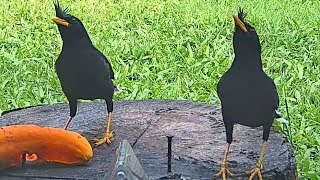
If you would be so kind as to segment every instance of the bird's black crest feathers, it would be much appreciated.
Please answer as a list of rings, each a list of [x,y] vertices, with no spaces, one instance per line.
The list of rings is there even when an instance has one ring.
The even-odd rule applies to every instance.
[[[244,23],[245,22],[244,19],[246,16],[246,15],[241,7],[240,9],[239,7],[238,18]]]
[[[53,2],[55,7],[56,15],[58,17],[63,19],[64,18],[70,16],[70,14],[68,14],[68,8],[64,8],[66,9],[62,10],[59,4],[59,1],[58,0],[54,0]]]

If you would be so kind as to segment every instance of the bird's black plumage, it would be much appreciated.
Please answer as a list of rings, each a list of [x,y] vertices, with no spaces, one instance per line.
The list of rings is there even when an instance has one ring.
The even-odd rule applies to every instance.
[[[261,173],[262,163],[266,148],[266,143],[269,137],[270,129],[275,118],[279,118],[281,116],[276,111],[279,105],[279,99],[276,87],[272,79],[263,71],[261,59],[261,45],[257,34],[253,26],[246,22],[245,22],[245,13],[240,8],[238,16],[234,16],[235,26],[235,30],[233,36],[233,45],[235,57],[231,66],[222,76],[217,85],[217,90],[219,98],[221,102],[223,119],[226,130],[227,147],[225,151],[224,158],[220,171],[215,176],[222,176],[224,180],[228,174],[232,175],[228,169],[227,164],[227,158],[230,146],[232,142],[234,124],[239,124],[251,127],[263,126],[263,144],[260,157],[255,169],[249,172],[250,176],[250,180],[255,176],[258,175],[259,179],[262,179]]]
[[[114,92],[114,86],[112,80],[114,77],[114,73],[111,64],[101,52],[94,47],[84,26],[78,18],[70,14],[68,14],[67,9],[62,10],[58,2],[59,1],[54,2],[56,14],[56,17],[53,19],[57,25],[63,42],[62,50],[55,64],[56,71],[61,84],[62,89],[69,102],[71,119],[76,115],[77,107],[77,100],[80,99],[90,100],[99,99],[104,99],[107,104],[107,108],[109,113],[113,111],[113,102],[112,100]],[[69,125],[67,124],[65,128]]]
[[[262,69],[261,54],[261,47],[258,36],[255,30],[251,25],[244,21],[244,16],[243,11],[239,11],[238,17],[244,24],[247,30],[247,32],[242,31],[238,25],[236,27],[233,38],[233,44],[235,56],[234,60],[230,68],[221,78],[217,86],[218,95],[221,101],[223,117],[228,133],[227,135],[228,143],[231,143],[232,139],[232,126],[236,123],[252,127],[263,126],[265,130],[264,133],[264,140],[268,139],[269,130],[276,115],[276,111],[279,104],[279,99],[276,87],[273,81]]]

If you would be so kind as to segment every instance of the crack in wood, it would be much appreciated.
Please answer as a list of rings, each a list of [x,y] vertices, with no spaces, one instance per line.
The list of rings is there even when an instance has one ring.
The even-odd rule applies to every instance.
[[[134,146],[138,141],[145,133],[149,128],[152,124],[153,121],[152,120],[148,122],[147,120],[147,122],[148,126],[147,124],[146,130],[145,128],[142,133],[138,136],[132,145],[133,148]],[[154,122],[156,123],[162,118],[160,117]]]

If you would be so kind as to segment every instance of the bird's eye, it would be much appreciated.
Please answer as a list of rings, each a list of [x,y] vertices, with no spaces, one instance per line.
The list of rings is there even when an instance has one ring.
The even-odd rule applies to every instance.
[[[71,21],[71,23],[76,23],[76,19],[74,18],[72,18]]]

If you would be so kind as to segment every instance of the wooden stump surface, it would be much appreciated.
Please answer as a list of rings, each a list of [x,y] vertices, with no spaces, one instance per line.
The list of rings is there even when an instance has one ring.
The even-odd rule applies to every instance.
[[[202,103],[196,103],[184,101],[146,100],[148,101],[129,101],[115,102],[113,117],[112,130],[117,134],[112,140],[112,146],[104,145],[94,148],[94,157],[87,165],[75,166],[69,166],[51,163],[28,163],[26,168],[17,167],[9,169],[0,173],[3,177],[16,179],[20,178],[25,179],[29,178],[36,179],[100,179],[107,173],[112,170],[111,163],[115,155],[116,148],[123,139],[127,139],[131,144],[145,171],[150,179],[165,179],[167,167],[167,140],[166,135],[174,135],[173,142],[173,152],[172,169],[174,174],[181,175],[181,179],[212,179],[213,175],[219,171],[226,142],[225,128],[221,119],[221,112],[218,107]],[[262,128],[254,129],[239,125],[235,125],[233,136],[234,137],[229,156],[229,167],[231,172],[237,174],[237,179],[249,179],[243,172],[254,168],[259,157],[262,141]],[[296,167],[292,149],[281,134],[272,130],[270,136],[264,163],[263,179],[297,179]],[[10,112],[0,117],[0,126],[19,124],[36,124],[42,126],[63,127],[69,114],[69,108],[66,103],[46,106],[38,106]],[[69,126],[69,130],[78,132],[89,140],[97,137],[100,138],[104,132],[107,114],[106,105],[102,103],[79,103],[77,115]]]

